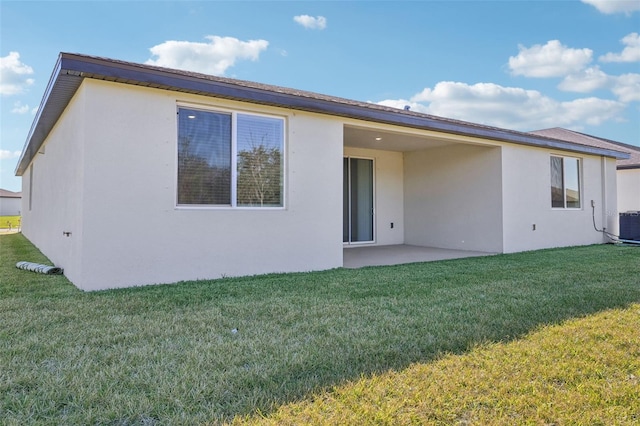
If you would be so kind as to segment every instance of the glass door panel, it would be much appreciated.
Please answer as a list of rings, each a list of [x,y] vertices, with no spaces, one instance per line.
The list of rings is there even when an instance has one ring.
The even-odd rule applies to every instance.
[[[370,242],[374,241],[374,225],[373,221],[374,207],[373,160],[356,158],[345,158],[343,165],[344,172],[343,193],[344,210],[343,215],[343,242],[349,243],[366,242]]]
[[[350,189],[349,158],[343,158],[343,243],[350,243]]]

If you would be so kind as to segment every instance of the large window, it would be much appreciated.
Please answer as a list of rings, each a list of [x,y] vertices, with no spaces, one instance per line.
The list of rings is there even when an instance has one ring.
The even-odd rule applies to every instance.
[[[580,160],[576,158],[551,156],[550,162],[551,170],[551,204],[553,208],[581,208],[580,168]]]
[[[178,108],[178,186],[177,205],[186,205],[248,207],[283,207],[283,177],[284,119],[258,115],[209,111],[185,108]]]

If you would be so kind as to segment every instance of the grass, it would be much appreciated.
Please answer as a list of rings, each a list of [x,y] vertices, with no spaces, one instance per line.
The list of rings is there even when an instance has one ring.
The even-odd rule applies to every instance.
[[[14,268],[17,260],[47,261],[22,235],[0,235],[0,424],[185,424],[234,422],[311,423],[477,423],[633,424],[638,418],[638,346],[640,287],[640,248],[602,245],[419,264],[299,274],[280,274],[88,293],[79,292],[61,276],[45,276]],[[578,400],[577,409],[562,412]]]
[[[18,229],[20,226],[21,216],[0,216],[0,229]]]
[[[557,425],[568,424],[583,425],[640,425],[640,344],[637,337],[640,324],[640,303],[627,308],[610,310],[554,326],[547,326],[519,340],[508,343],[493,343],[480,346],[463,355],[448,355],[434,362],[415,364],[399,372],[388,372],[341,385],[305,401],[286,405],[266,417],[245,417],[236,419],[235,424],[273,425],[404,424],[441,424],[513,425],[524,424]]]

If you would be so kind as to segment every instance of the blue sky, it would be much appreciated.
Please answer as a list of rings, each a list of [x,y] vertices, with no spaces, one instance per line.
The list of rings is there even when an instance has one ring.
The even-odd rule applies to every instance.
[[[59,52],[79,53],[184,69],[312,91],[342,97],[400,107],[409,104],[416,111],[523,131],[559,126],[626,143],[640,145],[640,0],[510,1],[142,1],[0,1],[0,188],[20,191],[20,179],[12,175]]]

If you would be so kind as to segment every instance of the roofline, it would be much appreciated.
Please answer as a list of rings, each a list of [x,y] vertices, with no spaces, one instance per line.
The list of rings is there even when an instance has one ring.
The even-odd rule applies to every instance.
[[[598,140],[620,147],[620,149],[630,150],[635,152],[640,153],[640,146],[633,145],[612,140],[595,136],[589,135],[584,133],[578,132],[573,131],[573,132],[583,136]],[[640,163],[636,162],[631,163],[623,164],[617,166],[617,170],[621,170],[636,169],[640,168]],[[629,158],[631,158],[631,152],[630,154]]]
[[[532,131],[531,133],[543,136],[554,137],[559,138],[564,140],[564,136],[559,136],[555,134],[560,131],[563,135],[567,133],[583,139],[577,140],[565,139],[568,141],[579,145],[599,147],[603,149],[609,149],[622,152],[629,154],[628,159],[619,159],[617,169],[627,169],[640,167],[640,161],[636,161],[635,155],[640,153],[640,146],[628,144],[583,133],[574,130],[558,127]],[[601,146],[606,143],[605,147]]]
[[[15,170],[16,175],[22,176],[82,82],[86,78],[98,79],[142,86],[242,101],[368,121],[447,133],[531,146],[625,159],[630,157],[627,153],[580,145],[552,138],[445,118],[368,103],[332,97],[319,94],[196,73],[70,53],[60,53],[58,59],[39,108],[26,140],[24,148]]]
[[[612,140],[596,136],[590,135],[584,133],[571,130],[569,131],[588,137],[601,140],[602,141],[616,145],[626,149],[631,149],[636,151],[640,151],[640,146],[625,143]]]

